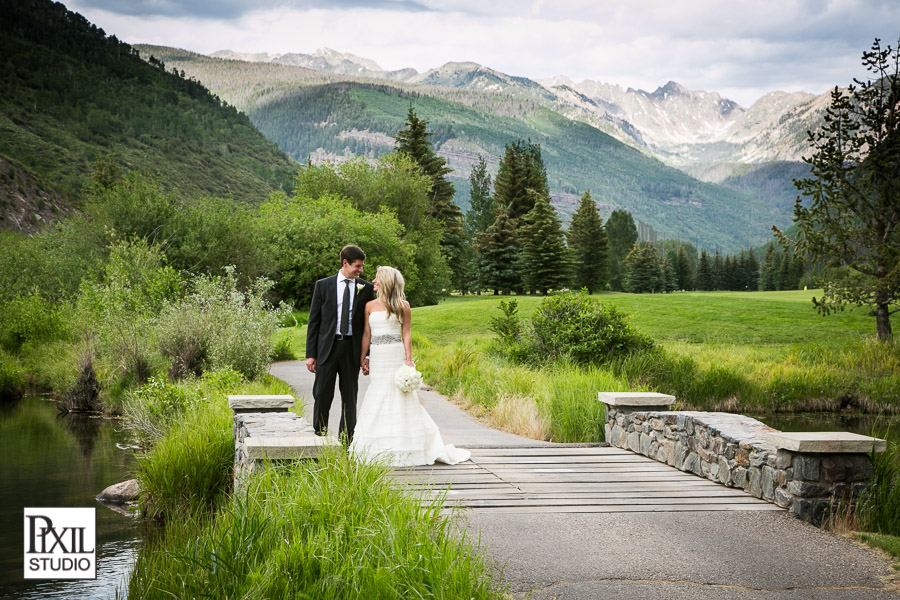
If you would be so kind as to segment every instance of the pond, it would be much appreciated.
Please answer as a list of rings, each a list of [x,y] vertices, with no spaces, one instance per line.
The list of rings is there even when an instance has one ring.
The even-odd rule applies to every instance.
[[[94,497],[107,486],[130,478],[134,460],[128,434],[118,421],[83,415],[58,415],[52,402],[42,398],[30,397],[11,403],[0,404],[0,522],[4,532],[0,552],[0,598],[32,599],[61,598],[110,599],[123,598],[127,591],[127,576],[140,544],[139,524],[135,519],[115,512],[99,504]],[[97,543],[97,580],[25,580],[23,576],[23,511],[24,507],[96,507]]]
[[[879,438],[900,441],[900,415],[881,416],[868,414],[850,413],[769,413],[765,414],[750,415],[758,420],[778,430],[789,432],[804,431],[808,432],[819,431],[845,431],[865,435],[873,435]]]

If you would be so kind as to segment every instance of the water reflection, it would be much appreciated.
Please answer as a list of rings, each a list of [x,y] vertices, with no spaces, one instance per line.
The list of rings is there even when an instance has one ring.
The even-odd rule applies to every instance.
[[[887,439],[900,441],[900,416],[896,415],[887,416],[855,413],[770,413],[752,416],[775,429],[789,432],[806,431],[815,432],[834,431],[844,431]]]
[[[116,448],[117,443],[127,447],[130,443],[129,435],[114,422],[93,416],[76,414],[59,415],[51,401],[38,398],[27,398],[17,402],[0,404],[0,525],[5,533],[0,549],[0,597],[28,600],[42,598],[71,598],[104,599],[124,597],[127,586],[127,574],[136,556],[139,542],[138,525],[134,519],[116,513],[100,505],[94,498],[105,487],[129,478],[133,462],[133,453]],[[97,507],[97,556],[98,576],[96,580],[56,581],[23,580],[23,508],[41,506]]]

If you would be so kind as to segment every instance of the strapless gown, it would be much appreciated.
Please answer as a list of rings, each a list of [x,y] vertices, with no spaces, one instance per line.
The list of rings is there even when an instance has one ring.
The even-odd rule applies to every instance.
[[[386,311],[376,311],[369,314],[371,337],[369,356],[370,362],[370,381],[357,416],[357,422],[350,447],[351,454],[364,460],[378,460],[394,466],[430,465],[439,462],[452,465],[469,459],[471,452],[444,443],[438,428],[418,399],[418,391],[404,392],[395,386],[394,379],[397,369],[406,363],[401,334],[401,325],[395,314],[386,319]]]

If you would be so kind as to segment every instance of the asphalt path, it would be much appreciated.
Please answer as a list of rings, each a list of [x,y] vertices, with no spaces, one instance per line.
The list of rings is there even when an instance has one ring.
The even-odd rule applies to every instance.
[[[502,584],[514,598],[573,600],[613,599],[670,600],[681,599],[876,600],[900,598],[900,574],[879,554],[847,538],[818,529],[783,512],[726,511],[719,512],[507,514],[484,511],[461,511],[457,522],[495,568]],[[509,447],[548,444],[491,429],[431,389],[419,392],[429,413],[440,428],[444,441],[460,447]],[[302,361],[274,362],[269,371],[292,386],[298,399],[305,401],[307,418],[311,418],[313,376]],[[337,391],[328,427],[336,432],[340,416],[340,399]],[[361,375],[359,397],[363,403],[367,379]]]

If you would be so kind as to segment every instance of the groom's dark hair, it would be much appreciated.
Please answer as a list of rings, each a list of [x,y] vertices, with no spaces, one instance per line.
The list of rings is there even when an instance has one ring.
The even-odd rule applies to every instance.
[[[365,261],[366,255],[362,249],[354,245],[348,245],[341,249],[340,256],[342,266],[345,259],[350,265],[359,260]]]

